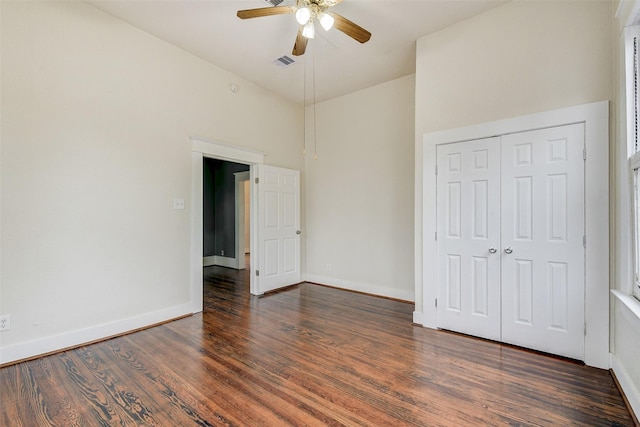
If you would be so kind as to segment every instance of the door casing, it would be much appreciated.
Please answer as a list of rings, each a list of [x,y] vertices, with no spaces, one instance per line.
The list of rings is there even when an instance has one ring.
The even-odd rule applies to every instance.
[[[265,153],[199,137],[191,137],[192,149],[192,180],[191,203],[191,257],[190,269],[191,293],[190,300],[193,313],[203,311],[203,289],[202,266],[203,238],[203,158],[208,157],[250,165],[251,201],[250,205],[252,222],[251,226],[255,231],[254,222],[257,217],[254,213],[257,206],[254,202],[254,165],[263,164]],[[257,285],[255,276],[250,274],[250,288],[252,293],[257,293]],[[253,260],[254,254],[258,253],[254,249],[255,244],[252,232],[251,239],[250,260]]]
[[[609,177],[609,100],[581,105],[454,129],[423,134],[421,168],[416,168],[416,182],[420,184],[416,196],[416,219],[423,228],[416,243],[415,259],[416,267],[416,297],[422,301],[414,313],[414,322],[430,328],[437,328],[437,310],[435,306],[437,295],[436,272],[436,174],[436,145],[457,142],[584,122],[586,151],[585,174],[585,223],[586,237],[585,262],[586,266],[585,289],[585,318],[587,330],[585,336],[585,364],[605,369],[609,368]]]
[[[236,209],[235,220],[235,249],[236,269],[241,270],[245,268],[245,190],[245,182],[250,181],[250,171],[238,172],[234,174],[235,178],[235,205]],[[248,191],[251,191],[250,185]],[[249,203],[249,210],[251,205]]]

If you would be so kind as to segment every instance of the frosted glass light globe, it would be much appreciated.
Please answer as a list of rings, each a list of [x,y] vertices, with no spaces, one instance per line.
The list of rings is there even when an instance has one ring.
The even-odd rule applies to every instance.
[[[311,12],[308,7],[304,7],[298,9],[295,14],[297,22],[301,25],[304,25],[308,23],[311,17]]]
[[[329,14],[323,12],[318,15],[318,19],[321,25],[325,31],[329,31],[333,26],[334,22],[334,17]]]

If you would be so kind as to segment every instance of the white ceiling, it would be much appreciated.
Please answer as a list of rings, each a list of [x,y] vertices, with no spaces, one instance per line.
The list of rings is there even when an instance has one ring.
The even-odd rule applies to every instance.
[[[371,32],[372,36],[369,42],[361,44],[335,29],[325,32],[317,25],[316,38],[310,41],[305,56],[293,57],[291,53],[298,28],[294,15],[282,15],[243,20],[236,17],[237,10],[271,6],[264,0],[88,0],[90,4],[153,35],[249,81],[296,102],[314,103],[343,95],[410,74],[415,73],[415,41],[419,38],[506,3],[506,1],[489,0],[346,0],[331,9]],[[299,61],[286,68],[276,66],[273,61],[285,54]],[[285,0],[281,5],[295,4],[295,0]],[[315,68],[315,92],[312,84]]]

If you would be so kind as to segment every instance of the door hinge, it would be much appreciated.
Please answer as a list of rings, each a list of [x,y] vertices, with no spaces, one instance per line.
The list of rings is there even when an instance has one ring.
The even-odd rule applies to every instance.
[[[438,302],[437,297],[435,300],[435,306],[437,309]]]
[[[259,184],[259,179],[257,176],[255,179],[255,184]]]
[[[436,164],[435,169],[435,175],[438,175],[438,167]]]
[[[584,326],[584,336],[588,335],[587,334],[587,325],[585,321]]]
[[[587,242],[586,235],[583,235],[583,247],[586,248]]]
[[[260,275],[259,270],[256,270],[256,276],[259,276]]]
[[[435,232],[435,239],[437,242],[437,232]]]
[[[586,160],[587,158],[587,152],[585,147],[583,150],[583,160]]]

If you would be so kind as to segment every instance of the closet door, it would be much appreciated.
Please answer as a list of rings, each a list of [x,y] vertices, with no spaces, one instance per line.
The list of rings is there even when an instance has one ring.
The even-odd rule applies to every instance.
[[[500,138],[489,138],[480,140],[437,146],[437,219],[438,297],[437,301],[438,327],[495,340],[500,339],[500,185]]]
[[[571,125],[502,136],[502,199],[501,208],[502,232],[502,341],[564,356],[584,360],[584,276],[585,268],[583,239],[584,235],[584,124]]]

